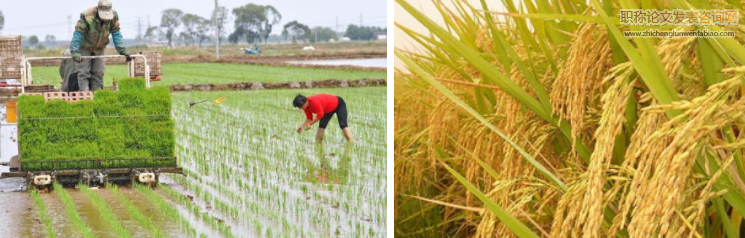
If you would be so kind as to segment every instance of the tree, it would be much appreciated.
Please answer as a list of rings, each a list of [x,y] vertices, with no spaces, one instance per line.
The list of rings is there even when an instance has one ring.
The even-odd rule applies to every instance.
[[[195,39],[201,38],[200,34],[205,34],[210,28],[207,20],[200,16],[193,14],[188,13],[183,15],[181,20],[185,29],[187,34],[191,36],[188,38],[192,41],[186,43],[188,44],[193,44]],[[204,27],[207,23],[206,28]]]
[[[236,44],[245,37],[246,33],[244,31],[246,30],[242,28],[237,28],[235,31],[228,36],[228,41],[232,44]]]
[[[271,33],[272,26],[276,24],[281,20],[281,16],[275,8],[269,5],[266,6],[253,4],[248,4],[241,7],[235,8],[232,12],[235,17],[235,30],[232,35],[232,39],[237,39],[244,38],[248,43],[252,43],[258,40],[264,39],[266,41]]]
[[[307,40],[310,35],[311,31],[309,27],[308,26],[298,22],[295,20],[284,25],[284,28],[282,33],[284,37],[291,36],[292,38],[292,42],[297,44],[297,40]]]
[[[157,26],[152,26],[147,29],[145,34],[144,37],[147,41],[152,41],[152,39],[156,37],[158,33],[159,29]]]
[[[188,45],[190,41],[191,43],[193,40],[191,35],[184,31],[182,32],[181,32],[177,35],[177,39],[176,43],[179,44],[183,44]]]
[[[281,18],[281,16],[277,10],[272,6],[268,5],[264,7],[264,11],[266,19],[265,18],[264,26],[262,30],[261,35],[264,40],[265,45],[266,44],[268,38],[272,31],[273,25],[274,25],[280,22]]]
[[[375,38],[378,32],[384,31],[383,30],[383,29],[379,27],[367,27],[363,26],[361,27],[354,25],[349,25],[346,31],[345,35],[351,39],[352,40],[371,40]]]
[[[332,39],[334,40],[338,40],[338,36],[336,32],[332,29],[328,27],[316,27],[312,29],[311,30],[311,42],[326,42]]]
[[[4,27],[4,16],[1,10],[0,13],[0,33]]]
[[[197,24],[196,29],[196,34],[195,38],[198,39],[199,45],[201,46],[203,41],[210,38],[210,35],[208,34],[214,27],[210,21],[206,19],[202,18],[201,19]]]
[[[33,35],[28,38],[28,43],[29,41],[30,46],[34,46],[38,44],[39,42],[39,40],[37,36],[35,35]]]
[[[56,37],[53,35],[46,35],[45,38],[45,42],[47,42],[47,44],[52,44],[56,41]]]
[[[181,19],[183,15],[182,11],[178,9],[167,9],[162,12],[161,27],[166,28],[166,37],[168,40],[168,45],[172,47],[172,38],[174,34],[176,29],[181,25]]]

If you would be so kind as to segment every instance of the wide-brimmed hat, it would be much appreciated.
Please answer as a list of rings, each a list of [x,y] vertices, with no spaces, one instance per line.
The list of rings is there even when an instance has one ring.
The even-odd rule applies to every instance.
[[[114,17],[114,15],[112,7],[112,2],[109,0],[99,0],[98,5],[98,13],[99,17],[103,20],[112,20]]]

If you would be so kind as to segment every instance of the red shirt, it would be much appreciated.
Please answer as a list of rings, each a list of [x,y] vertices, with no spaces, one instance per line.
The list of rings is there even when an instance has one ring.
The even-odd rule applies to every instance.
[[[307,120],[313,120],[312,114],[316,114],[316,118],[321,119],[327,113],[332,112],[336,110],[339,102],[338,97],[334,95],[324,94],[318,94],[313,96],[308,97],[309,106],[304,110]]]

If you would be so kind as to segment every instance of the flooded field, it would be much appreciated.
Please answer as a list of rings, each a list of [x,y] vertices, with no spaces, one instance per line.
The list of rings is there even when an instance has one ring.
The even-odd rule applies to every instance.
[[[188,177],[173,177],[174,181],[205,203],[204,207],[210,206],[233,227],[232,231],[266,237],[385,237],[385,105],[385,87],[325,90],[284,90],[245,92],[195,92],[174,94],[174,104],[177,132],[177,153]],[[316,147],[314,140],[315,131],[296,133],[295,128],[304,121],[304,114],[291,107],[291,100],[298,92],[310,95],[320,92],[335,94],[345,98],[350,115],[349,120],[357,141],[349,146],[344,140],[335,119],[330,122],[323,147]],[[219,106],[188,107],[183,101],[215,98],[223,96],[228,100]]]
[[[53,192],[36,194],[25,191],[23,179],[0,179],[0,201],[3,205],[0,232],[28,237],[385,237],[386,185],[385,157],[386,87],[364,88],[301,90],[275,90],[235,92],[194,92],[173,94],[173,117],[176,122],[176,152],[186,176],[175,175],[161,176],[161,184],[155,190],[141,186],[98,189],[85,187],[57,189]],[[349,122],[356,139],[354,144],[346,144],[335,118],[329,124],[323,148],[316,146],[314,139],[315,131],[296,133],[295,128],[304,121],[304,114],[291,107],[291,99],[297,94],[331,93],[343,97],[348,104]],[[223,104],[204,104],[189,108],[188,102],[219,98],[226,97]]]

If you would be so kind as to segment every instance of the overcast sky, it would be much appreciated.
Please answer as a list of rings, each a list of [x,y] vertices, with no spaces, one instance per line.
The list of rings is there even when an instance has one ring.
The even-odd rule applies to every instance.
[[[219,0],[220,6],[226,6],[229,10],[250,3],[274,6],[282,16],[282,20],[280,24],[274,26],[273,33],[281,34],[283,24],[296,20],[311,27],[320,26],[336,27],[338,16],[339,31],[344,31],[349,24],[359,25],[361,17],[363,25],[385,27],[387,23],[387,0],[254,0],[250,1],[242,0]],[[81,12],[86,9],[97,5],[98,0],[0,0],[0,9],[5,17],[5,25],[0,34],[7,35],[37,35],[42,41],[47,34],[55,35],[58,40],[71,38],[72,28],[68,23],[68,16],[72,17],[72,24],[77,21]],[[114,9],[119,13],[122,32],[125,38],[133,38],[137,35],[138,27],[138,20],[141,20],[143,35],[148,23],[148,15],[150,24],[154,26],[159,25],[162,11],[169,8],[177,8],[187,13],[193,13],[209,19],[215,5],[215,0],[112,0]],[[232,33],[233,27],[232,18],[227,28]]]

